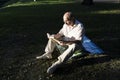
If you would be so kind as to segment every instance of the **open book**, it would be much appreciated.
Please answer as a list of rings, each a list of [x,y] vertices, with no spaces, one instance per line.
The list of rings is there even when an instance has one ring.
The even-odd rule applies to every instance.
[[[48,32],[47,35],[48,39],[51,39],[59,44],[61,44],[60,41],[54,38],[54,35],[50,35]]]

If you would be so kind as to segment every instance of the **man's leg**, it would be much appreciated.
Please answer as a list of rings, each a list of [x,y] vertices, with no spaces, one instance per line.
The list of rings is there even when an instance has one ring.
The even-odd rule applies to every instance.
[[[72,45],[69,45],[67,49],[58,57],[58,61],[56,61],[56,62],[52,64],[53,65],[49,67],[47,71],[47,73],[52,74],[56,69],[57,68],[60,66],[70,58],[73,54],[77,48],[78,45],[74,44],[70,44]]]
[[[45,53],[43,55],[35,57],[38,59],[51,59],[52,57],[51,53],[53,52],[56,45],[56,42],[52,41],[52,39],[49,39],[45,49]]]

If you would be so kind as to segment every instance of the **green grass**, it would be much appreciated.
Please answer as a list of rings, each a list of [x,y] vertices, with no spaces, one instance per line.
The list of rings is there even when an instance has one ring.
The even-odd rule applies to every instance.
[[[108,80],[119,80],[120,78],[119,76],[120,72],[120,59],[119,48],[120,32],[119,34],[120,28],[119,29],[120,24],[119,22],[120,20],[120,9],[119,11],[120,5],[118,4],[112,3],[106,4],[108,3],[95,3],[95,5],[91,6],[84,6],[79,3],[72,2],[68,2],[70,3],[59,1],[61,2],[49,2],[51,1],[43,2],[39,1],[37,2],[26,2],[24,3],[20,2],[6,6],[0,9],[0,79],[3,80],[48,80],[46,79],[55,80]],[[83,23],[86,30],[86,35],[105,51],[105,55],[91,55],[78,59],[74,61],[69,61],[62,67],[58,69],[52,77],[46,73],[47,68],[54,62],[56,61],[57,57],[58,56],[54,56],[55,58],[51,60],[36,60],[35,57],[39,55],[43,54],[44,48],[47,42],[46,33],[48,32],[53,33],[57,33],[62,26],[63,22],[62,21],[62,15],[63,15],[65,11],[71,11],[75,14],[77,19]],[[54,52],[54,54],[52,55],[54,55],[58,52]]]

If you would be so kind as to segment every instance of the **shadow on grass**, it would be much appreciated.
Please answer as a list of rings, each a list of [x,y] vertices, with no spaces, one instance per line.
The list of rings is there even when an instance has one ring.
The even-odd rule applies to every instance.
[[[110,61],[112,59],[108,56],[103,56],[103,57],[89,58],[84,59],[84,58],[79,60],[75,60],[70,63],[68,63],[64,64],[64,65],[56,70],[55,74],[58,75],[63,75],[70,74],[74,72],[74,69],[79,68],[83,66],[91,65],[98,64]]]

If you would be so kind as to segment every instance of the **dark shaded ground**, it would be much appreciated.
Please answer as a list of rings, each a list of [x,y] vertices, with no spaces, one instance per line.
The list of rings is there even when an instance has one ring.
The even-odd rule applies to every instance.
[[[0,0],[0,7],[1,7],[6,3],[11,0]]]

